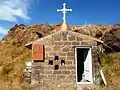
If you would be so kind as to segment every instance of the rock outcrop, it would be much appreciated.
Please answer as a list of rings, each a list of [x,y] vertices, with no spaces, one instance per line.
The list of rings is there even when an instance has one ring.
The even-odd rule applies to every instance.
[[[41,38],[48,35],[53,33],[56,32],[61,29],[61,24],[56,25],[44,24],[37,24],[29,26],[23,24],[17,25],[17,24],[15,25],[11,28],[9,29],[8,34],[4,36],[3,41],[12,41],[23,44],[28,43],[35,40],[39,38]],[[117,52],[120,51],[120,25],[118,24],[112,26],[110,25],[91,25],[75,26],[70,26],[70,30],[74,31],[75,32],[76,32],[90,36],[100,39],[101,39],[101,37],[104,42],[108,47],[105,47],[105,50],[106,52],[117,51]],[[113,27],[115,28],[112,28]]]
[[[113,27],[110,31],[105,33],[104,37],[101,39],[103,40],[105,44],[107,44],[108,47],[105,47],[105,50],[107,53],[115,51],[116,52],[120,52],[120,27]]]

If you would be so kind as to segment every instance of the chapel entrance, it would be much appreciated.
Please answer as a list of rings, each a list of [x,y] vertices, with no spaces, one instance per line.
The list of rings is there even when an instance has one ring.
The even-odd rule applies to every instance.
[[[75,50],[76,65],[76,82],[79,84],[86,84],[84,83],[88,84],[91,84],[93,82],[92,77],[92,60],[91,51],[91,47],[76,47]]]

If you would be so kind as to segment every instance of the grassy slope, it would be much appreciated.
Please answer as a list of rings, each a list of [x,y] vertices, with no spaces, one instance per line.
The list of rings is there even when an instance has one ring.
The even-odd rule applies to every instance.
[[[103,69],[105,73],[106,78],[109,88],[111,87],[112,88],[115,90],[120,90],[120,53],[111,53],[107,55],[105,54],[102,55],[102,63]]]
[[[6,44],[0,45],[0,90],[4,90],[2,89],[5,88],[9,90],[9,88],[13,88],[11,87],[18,88],[22,88],[18,86],[20,86],[24,83],[23,70],[25,66],[25,60],[29,59],[31,55],[31,52],[23,46],[19,46],[16,44],[17,45],[10,43],[8,44]]]

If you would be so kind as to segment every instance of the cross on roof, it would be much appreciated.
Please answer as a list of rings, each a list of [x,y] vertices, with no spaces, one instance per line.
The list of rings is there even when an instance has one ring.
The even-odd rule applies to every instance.
[[[66,7],[66,3],[63,3],[63,9],[57,9],[57,12],[62,12],[63,14],[63,18],[62,16],[63,22],[64,23],[66,23],[66,14],[69,10],[71,13],[72,9],[67,9]]]

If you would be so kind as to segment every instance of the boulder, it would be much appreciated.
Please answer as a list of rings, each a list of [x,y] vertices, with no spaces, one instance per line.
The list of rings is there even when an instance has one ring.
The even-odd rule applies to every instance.
[[[111,52],[115,51],[116,52],[120,52],[120,28],[116,27],[113,27],[110,31],[105,33],[104,37],[102,39],[107,46],[106,48],[106,46],[104,47],[106,52],[110,53]]]

